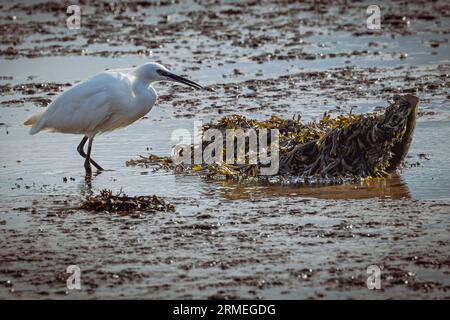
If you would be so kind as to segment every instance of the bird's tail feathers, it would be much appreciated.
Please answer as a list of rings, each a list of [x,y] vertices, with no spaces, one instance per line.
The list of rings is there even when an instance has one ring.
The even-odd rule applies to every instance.
[[[42,128],[42,125],[39,123],[41,118],[43,114],[43,112],[38,112],[29,117],[24,123],[25,126],[31,127],[30,134],[31,135],[38,133]]]

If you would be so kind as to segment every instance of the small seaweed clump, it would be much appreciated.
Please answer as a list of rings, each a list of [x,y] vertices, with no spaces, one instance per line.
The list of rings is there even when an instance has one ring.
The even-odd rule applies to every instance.
[[[217,122],[204,125],[202,129],[203,134],[209,130],[219,131],[223,138],[223,142],[218,142],[219,148],[214,150],[214,162],[195,164],[196,149],[208,150],[212,139],[202,139],[202,144],[189,146],[191,161],[183,163],[174,163],[171,157],[160,157],[154,154],[137,160],[128,161],[126,165],[135,165],[173,170],[177,172],[202,174],[209,178],[222,178],[243,179],[262,178],[262,169],[267,168],[267,162],[260,161],[276,154],[278,165],[276,176],[282,178],[299,177],[308,182],[314,179],[333,181],[365,179],[384,176],[402,165],[412,140],[416,120],[418,100],[416,96],[407,95],[403,96],[395,96],[392,103],[387,107],[384,114],[373,113],[340,115],[333,119],[327,112],[319,122],[303,123],[299,117],[284,120],[276,115],[265,121],[252,120],[240,115],[225,116]],[[257,148],[257,155],[250,148],[250,137],[248,132],[257,132],[258,139],[267,134],[265,148]],[[274,144],[270,129],[278,129],[278,144]],[[232,149],[232,161],[227,161],[227,147]],[[241,146],[236,142],[240,133]],[[234,144],[228,145],[226,140],[232,140]],[[233,135],[233,139],[226,139],[229,134]],[[248,161],[252,158],[258,161]]]
[[[91,195],[86,197],[81,207],[79,208],[86,210],[99,212],[104,211],[122,213],[134,212],[136,211],[150,213],[154,213],[158,211],[166,212],[175,210],[175,207],[171,204],[160,198],[155,195],[151,196],[142,196],[130,197],[121,191],[114,195],[111,190],[104,189],[97,195]]]

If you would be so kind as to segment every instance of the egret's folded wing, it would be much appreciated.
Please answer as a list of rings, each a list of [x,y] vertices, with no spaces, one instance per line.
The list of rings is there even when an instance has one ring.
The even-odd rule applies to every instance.
[[[31,134],[36,133],[41,130],[55,131],[64,133],[87,134],[94,131],[97,126],[111,116],[111,104],[117,91],[121,86],[117,78],[109,74],[100,74],[71,88],[56,98],[49,106],[40,119],[33,127],[30,132]]]

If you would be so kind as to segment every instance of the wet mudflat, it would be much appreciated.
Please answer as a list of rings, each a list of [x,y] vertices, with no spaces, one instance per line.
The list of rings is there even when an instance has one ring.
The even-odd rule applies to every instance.
[[[55,3],[30,5],[20,2],[2,5],[0,59],[0,161],[0,298],[278,298],[450,298],[450,223],[450,165],[448,143],[450,132],[449,91],[450,53],[448,45],[449,6],[444,0],[429,5],[425,13],[421,3],[385,4],[381,31],[373,32],[366,29],[366,5],[286,3],[282,6],[258,2],[210,4],[194,2],[162,2],[158,6],[100,2],[85,7],[80,31],[68,31],[65,26],[65,8]],[[406,167],[392,178],[357,184],[312,186],[222,182],[125,165],[126,161],[151,153],[170,155],[172,130],[181,128],[193,130],[194,121],[205,122],[235,113],[262,119],[275,113],[287,117],[300,114],[310,121],[331,110],[333,114],[382,110],[393,94],[413,93],[420,97],[420,117]],[[148,116],[127,129],[97,138],[93,157],[110,170],[93,177],[91,187],[84,182],[82,162],[75,149],[81,137],[51,134],[29,136],[22,123],[26,116],[46,106],[57,93],[93,74],[109,68],[126,68],[155,60],[216,90],[194,93],[188,88],[157,83],[160,100]],[[174,211],[96,211],[81,209],[85,196],[106,189],[134,196],[157,195],[175,207]],[[82,290],[68,290],[66,267],[77,264],[81,270]],[[381,290],[368,290],[366,268],[372,264],[381,267]]]

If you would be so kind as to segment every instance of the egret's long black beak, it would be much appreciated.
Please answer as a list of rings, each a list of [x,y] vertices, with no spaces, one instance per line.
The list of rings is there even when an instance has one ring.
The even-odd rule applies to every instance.
[[[197,89],[204,89],[202,86],[197,83],[190,80],[177,75],[172,73],[168,71],[162,70],[158,70],[157,72],[162,75],[172,80],[172,81],[179,82]]]

